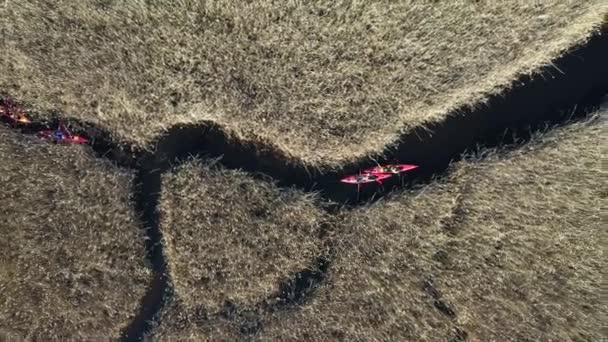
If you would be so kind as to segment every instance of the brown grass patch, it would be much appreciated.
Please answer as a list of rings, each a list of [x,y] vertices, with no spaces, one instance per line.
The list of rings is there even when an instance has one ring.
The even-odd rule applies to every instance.
[[[59,146],[41,142],[0,127],[0,197],[2,201],[0,208],[0,336],[0,340],[41,339],[86,339],[117,338],[135,314],[151,278],[150,273],[144,261],[143,239],[129,196],[133,175],[106,163],[94,160],[82,146]]]
[[[189,161],[175,172],[164,175],[160,209],[162,230],[168,266],[177,295],[188,308],[202,307],[210,313],[218,313],[227,301],[239,307],[254,304],[278,294],[280,282],[289,278],[296,272],[313,266],[315,258],[324,251],[319,235],[324,216],[323,212],[315,206],[313,197],[291,189],[281,190],[269,182],[254,179],[245,172],[231,171],[208,165],[200,161]]]
[[[506,89],[519,73],[528,73],[578,43],[582,43],[602,21],[608,9],[603,1],[408,2],[318,2],[304,6],[279,1],[243,2],[158,1],[153,4],[138,2],[32,0],[18,3],[6,2],[1,8],[0,89],[44,108],[59,108],[70,115],[102,124],[120,137],[143,146],[172,124],[215,121],[240,138],[271,142],[282,151],[311,165],[321,162],[338,164],[377,150],[396,139],[399,131],[443,119],[449,110],[464,104],[474,105],[490,94]]]
[[[603,252],[602,208],[605,204],[606,174],[601,165],[607,110],[603,109],[604,123],[579,123],[547,133],[513,152],[486,151],[482,161],[471,160],[458,163],[448,177],[420,190],[379,201],[346,217],[338,235],[340,248],[330,270],[329,282],[312,302],[296,312],[276,314],[262,334],[262,340],[299,340],[318,341],[341,340],[455,341],[467,338],[472,341],[573,340],[601,340],[605,307],[601,295],[602,274],[607,265]]]
[[[217,342],[239,341],[239,328],[236,323],[224,320],[217,320],[209,321],[204,313],[198,313],[183,306],[178,300],[162,310],[160,324],[154,328],[152,334],[145,337],[152,341],[166,342],[179,341],[199,341]]]

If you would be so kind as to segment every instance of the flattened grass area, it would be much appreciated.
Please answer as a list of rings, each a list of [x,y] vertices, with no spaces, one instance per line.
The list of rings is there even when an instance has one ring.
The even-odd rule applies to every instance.
[[[279,285],[297,272],[313,267],[315,258],[325,252],[319,235],[325,218],[323,211],[317,207],[313,196],[293,189],[280,189],[270,182],[254,178],[245,172],[226,170],[199,160],[190,160],[174,172],[163,175],[160,209],[164,249],[172,281],[177,296],[182,302],[182,306],[194,310],[203,310],[211,315],[216,314],[227,305],[239,308],[250,307],[267,299],[271,301],[279,294]]]
[[[602,209],[606,203],[606,173],[602,166],[608,110],[603,110],[603,123],[579,123],[538,136],[534,141],[512,152],[486,151],[481,159],[457,163],[447,178],[406,194],[396,194],[344,217],[344,223],[337,233],[340,238],[337,256],[330,269],[328,283],[309,304],[294,312],[276,314],[266,326],[261,336],[262,341],[289,340],[322,341],[345,340],[442,341],[446,340],[497,341],[531,341],[542,340],[565,341],[601,341],[605,309],[601,295],[602,275],[607,265],[603,252],[606,233],[602,226]]]
[[[68,339],[85,340],[117,338],[136,313],[140,302],[151,279],[151,274],[145,262],[144,240],[129,197],[133,175],[109,164],[95,159],[82,146],[58,146],[0,127],[0,218],[0,340],[64,340]]]
[[[349,2],[319,1],[304,5],[281,1],[238,2],[228,1],[201,2],[196,0],[147,2],[30,0],[3,4],[0,14],[1,46],[4,55],[0,59],[0,88],[22,100],[48,108],[57,108],[73,116],[102,124],[123,139],[144,146],[165,129],[177,123],[218,122],[237,138],[269,142],[287,155],[311,165],[341,163],[380,149],[395,139],[400,131],[443,119],[449,110],[463,104],[475,105],[487,95],[507,89],[518,73],[528,73],[577,44],[582,43],[601,23],[608,9],[603,0],[580,1],[418,2],[359,1]]]

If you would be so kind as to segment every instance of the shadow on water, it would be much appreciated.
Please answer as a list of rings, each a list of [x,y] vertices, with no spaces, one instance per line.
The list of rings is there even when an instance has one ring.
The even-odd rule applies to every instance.
[[[160,198],[163,169],[156,164],[154,156],[148,155],[140,159],[139,166],[133,186],[134,199],[136,210],[143,222],[146,236],[145,244],[148,260],[154,273],[153,282],[149,285],[146,295],[142,299],[139,312],[123,332],[122,341],[137,341],[142,339],[145,334],[149,332],[171,293],[170,284],[166,270],[166,263],[161,245],[162,237],[160,229],[160,220],[158,208]]]
[[[139,312],[128,327],[123,331],[122,340],[127,341],[139,340],[150,328],[152,323],[162,308],[169,286],[169,281],[166,274],[166,264],[162,250],[159,214],[157,206],[160,202],[161,182],[161,170],[154,167],[154,156],[149,156],[141,159],[133,185],[135,208],[144,225],[146,238],[145,242],[147,258],[151,265],[154,276],[146,294],[142,299]]]

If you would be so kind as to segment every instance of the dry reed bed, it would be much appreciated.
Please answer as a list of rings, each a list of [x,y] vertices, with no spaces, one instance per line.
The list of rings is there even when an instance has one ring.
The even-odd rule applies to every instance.
[[[392,196],[344,216],[343,223],[336,233],[340,248],[330,270],[327,285],[317,292],[316,299],[296,311],[275,314],[260,336],[260,341],[293,340],[301,341],[366,340],[432,341],[467,338],[471,341],[574,340],[601,340],[605,305],[601,299],[602,274],[607,265],[603,252],[602,208],[606,205],[606,173],[600,163],[606,148],[602,145],[606,132],[605,121],[608,110],[602,112],[604,123],[590,122],[576,124],[536,137],[534,141],[511,152],[489,151],[455,165],[447,177],[418,190]]]
[[[148,335],[145,336],[145,340],[162,342],[183,341],[200,342],[198,341],[219,342],[239,341],[240,336],[239,327],[236,322],[224,319],[216,319],[210,320],[206,313],[194,310],[183,304],[181,300],[177,299],[162,310],[159,321]]]
[[[337,165],[385,147],[403,130],[443,120],[450,109],[463,105],[476,105],[490,94],[506,90],[519,73],[530,73],[573,46],[582,43],[603,23],[608,7],[602,0],[525,2],[519,1],[483,2],[349,2],[319,1],[305,6],[278,1],[240,2],[159,1],[154,3],[64,0],[29,0],[0,6],[0,29],[1,33],[0,89],[44,108],[54,108],[110,129],[119,138],[143,146],[174,124],[212,121],[221,125],[236,138],[268,143],[287,155],[310,165]]]
[[[0,208],[0,304],[0,340],[39,339],[86,339],[117,338],[136,313],[151,278],[150,272],[146,264],[142,232],[129,196],[133,175],[106,162],[94,159],[82,146],[56,146],[23,135],[0,126],[0,197],[2,201]]]
[[[193,310],[202,310],[212,315],[222,311],[226,305],[246,308],[267,300],[272,302],[279,293],[279,284],[293,276],[297,272],[313,267],[315,258],[323,253],[325,248],[319,236],[324,223],[326,214],[316,206],[314,196],[292,189],[279,189],[272,182],[256,179],[244,172],[227,170],[200,160],[190,160],[174,171],[163,176],[160,210],[164,250],[175,291],[183,306]]]

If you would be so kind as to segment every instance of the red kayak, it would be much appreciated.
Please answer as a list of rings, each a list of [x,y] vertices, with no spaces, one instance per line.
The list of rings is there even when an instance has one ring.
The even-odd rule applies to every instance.
[[[32,122],[19,110],[9,102],[7,106],[0,105],[0,117],[4,118],[11,123],[15,125],[18,124],[28,124]]]
[[[45,130],[38,132],[38,136],[47,139],[51,139],[55,143],[80,144],[87,144],[89,139],[76,135],[74,135],[65,127],[63,123],[59,123],[58,129],[54,130]]]
[[[418,165],[406,164],[390,164],[386,165],[383,165],[364,170],[363,173],[368,173],[378,175],[394,174],[398,174],[402,173],[418,168]]]
[[[361,174],[348,176],[340,180],[341,182],[349,184],[354,184],[358,185],[363,184],[376,182],[377,183],[382,184],[382,181],[388,178],[392,177],[392,174],[381,174],[363,173]]]

